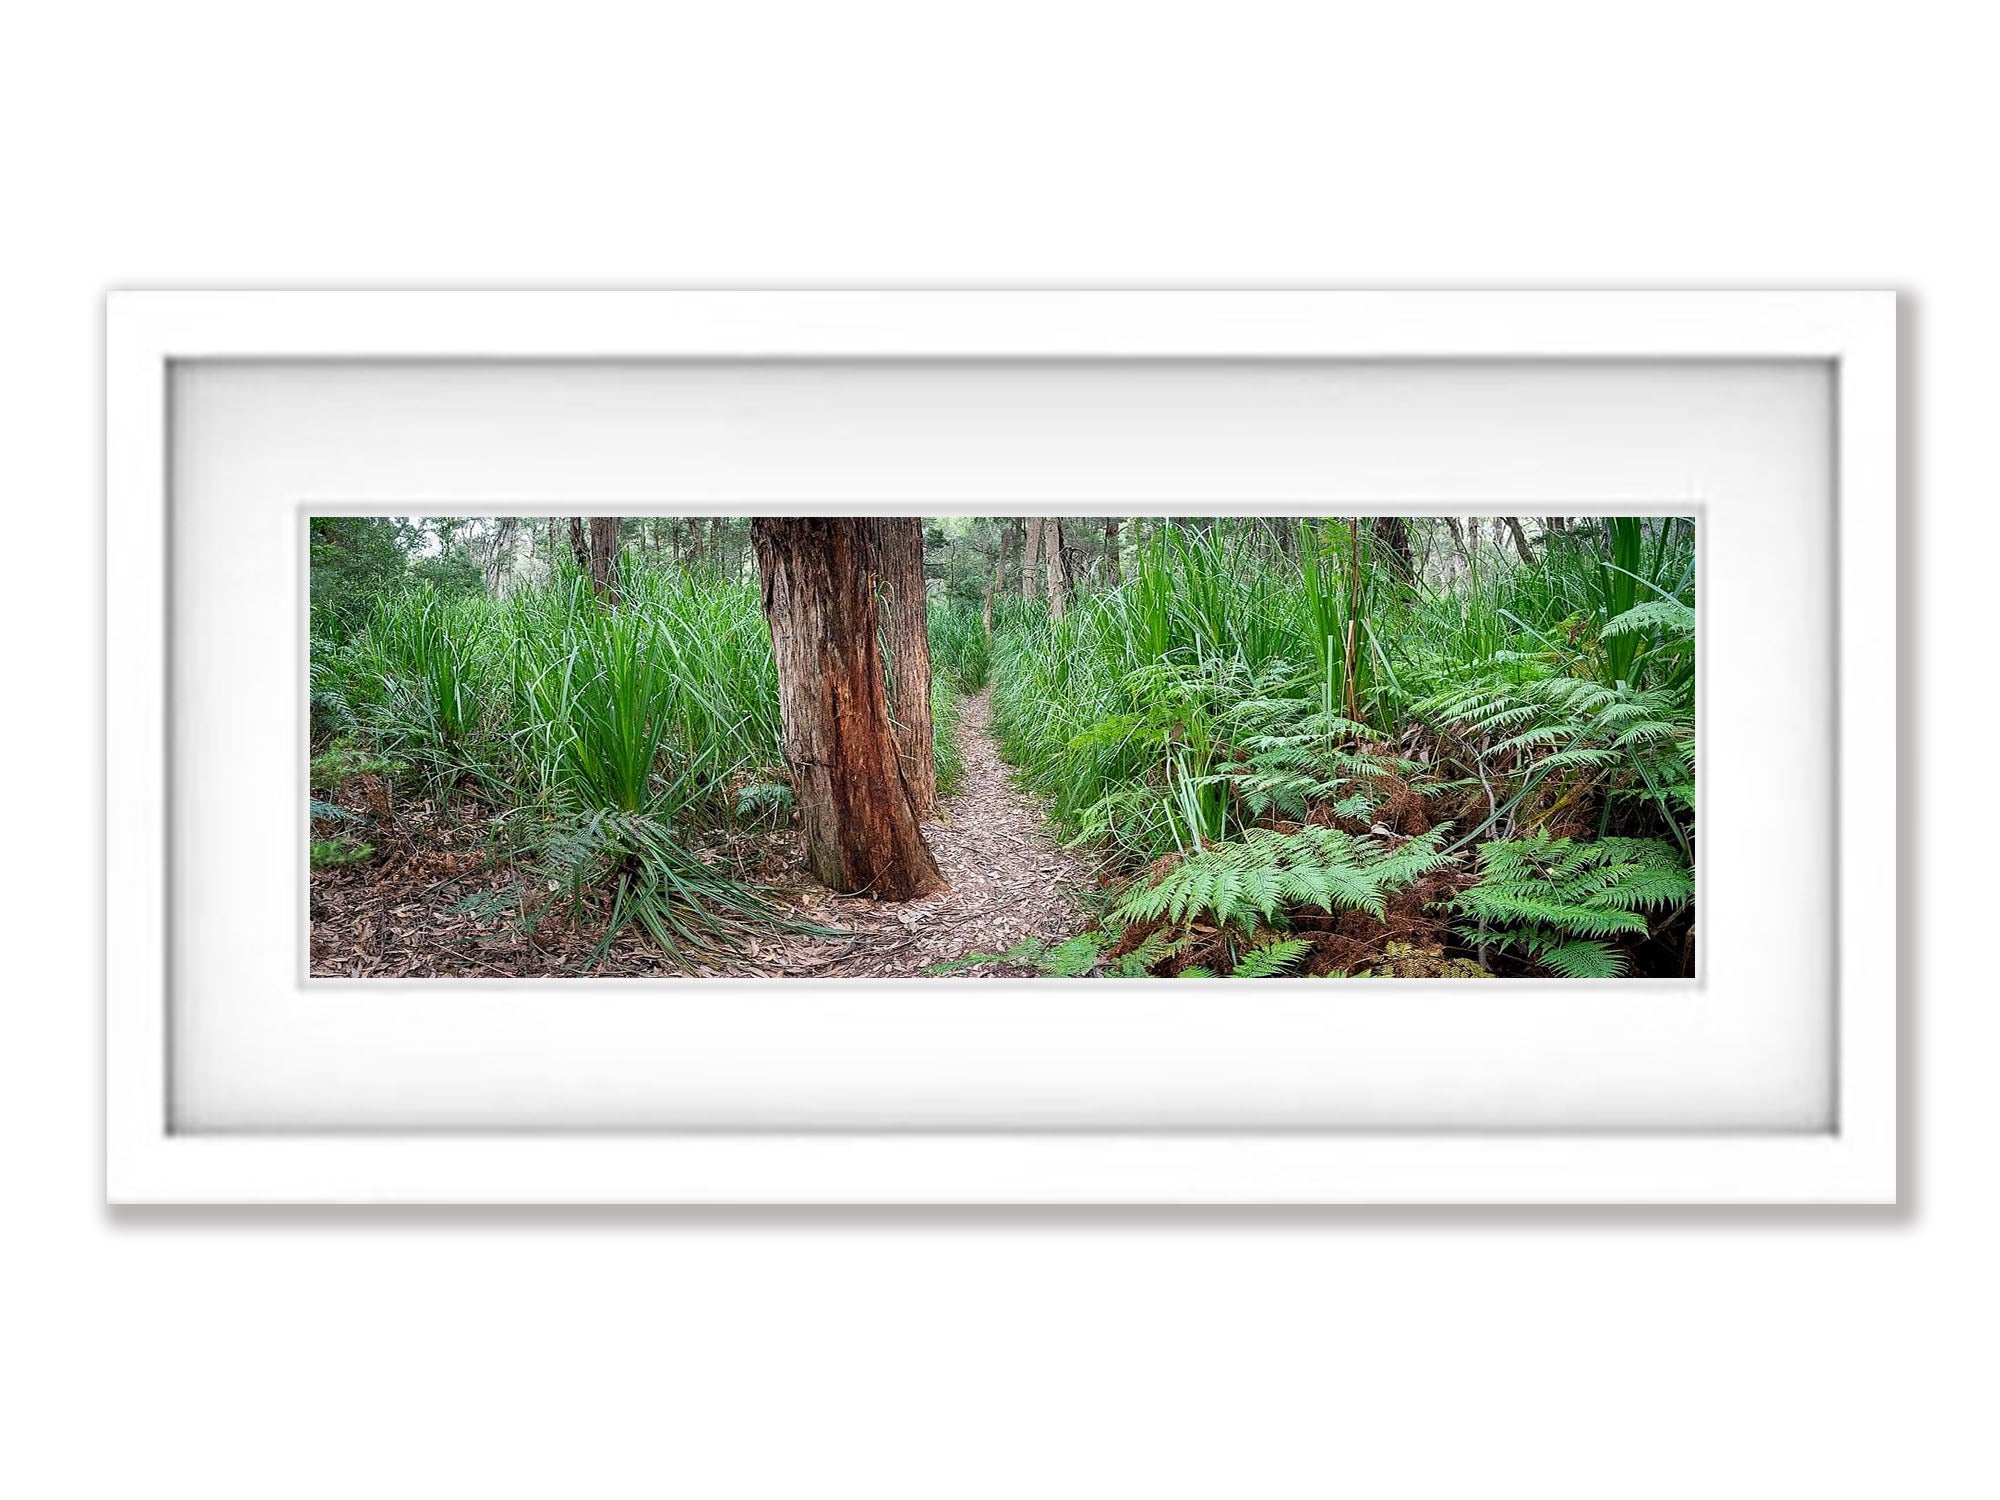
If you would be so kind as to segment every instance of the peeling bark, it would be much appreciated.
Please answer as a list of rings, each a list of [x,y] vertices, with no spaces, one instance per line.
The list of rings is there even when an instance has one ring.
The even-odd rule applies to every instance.
[[[878,550],[869,518],[756,518],[751,528],[778,671],[785,756],[791,768],[811,866],[820,880],[834,890],[898,902],[929,894],[945,884],[920,831],[917,807],[905,780],[888,706],[874,569]]]
[[[877,577],[883,605],[882,638],[885,646],[889,710],[899,748],[902,773],[920,820],[935,818],[941,811],[937,790],[928,631],[923,524],[920,518],[882,517],[873,519]]]

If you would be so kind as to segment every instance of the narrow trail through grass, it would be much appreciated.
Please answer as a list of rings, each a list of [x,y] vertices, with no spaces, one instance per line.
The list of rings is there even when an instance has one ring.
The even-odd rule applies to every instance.
[[[1093,882],[1085,859],[1059,845],[1037,801],[1013,787],[990,728],[990,694],[982,692],[964,697],[956,734],[965,761],[962,790],[945,799],[945,818],[924,825],[924,836],[949,887],[936,895],[906,903],[880,903],[808,888],[799,894],[799,909],[814,920],[855,934],[841,938],[789,937],[760,939],[728,973],[777,977],[889,977],[921,975],[930,965],[976,952],[1002,952],[1031,937],[1060,941],[1080,930],[1088,922],[1079,897]],[[1033,974],[1035,970],[994,964],[973,971],[984,975]]]
[[[1695,968],[1696,569],[1691,518],[1453,518],[1117,519],[1071,532],[1089,569],[1038,576],[1019,518],[926,520],[925,653],[908,634],[883,657],[883,685],[893,706],[899,654],[932,677],[930,737],[946,808],[924,831],[946,889],[913,903],[831,895],[806,857],[803,795],[823,822],[838,813],[787,759],[774,629],[747,557],[690,522],[665,553],[656,527],[629,530],[612,608],[550,522],[508,582],[465,550],[450,569],[428,553],[484,521],[315,518],[310,779],[312,973],[353,977],[880,977],[952,972],[1127,977],[1691,978]],[[896,788],[873,784],[864,810],[888,807]],[[1039,518],[1039,535],[1062,541],[1062,518]]]

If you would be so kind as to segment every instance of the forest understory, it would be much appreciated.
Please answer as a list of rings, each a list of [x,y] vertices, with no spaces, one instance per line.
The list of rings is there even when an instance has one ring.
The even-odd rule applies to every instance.
[[[311,973],[344,978],[799,977],[1679,978],[1695,974],[1694,544],[1684,518],[998,519],[876,520],[332,518],[313,523]]]
[[[990,696],[983,692],[964,698],[955,732],[965,768],[957,791],[944,799],[944,815],[922,827],[948,888],[910,902],[890,903],[831,892],[812,878],[797,829],[770,829],[712,839],[701,852],[718,866],[770,887],[798,922],[833,929],[827,933],[777,931],[747,936],[738,952],[692,963],[665,955],[635,927],[627,929],[592,966],[599,936],[594,922],[554,919],[527,931],[513,915],[512,872],[487,859],[488,833],[477,811],[461,800],[447,818],[430,802],[375,822],[409,835],[401,858],[315,870],[312,881],[313,973],[323,977],[480,977],[651,976],[864,978],[927,975],[938,963],[1033,943],[1052,948],[1084,928],[1096,876],[1088,859],[1060,845],[1033,800],[1012,787],[990,728]],[[360,777],[342,787],[345,805],[365,816],[377,784]],[[1023,978],[1041,971],[1020,958],[976,965],[976,973]]]

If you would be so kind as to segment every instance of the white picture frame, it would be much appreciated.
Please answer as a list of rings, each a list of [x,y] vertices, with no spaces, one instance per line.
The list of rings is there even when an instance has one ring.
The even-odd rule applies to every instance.
[[[1267,1204],[1314,1203],[1894,1203],[1897,1175],[1895,932],[1895,825],[1872,788],[1894,785],[1894,745],[1863,734],[1895,684],[1896,317],[1891,293],[1232,292],[115,293],[107,307],[108,735],[107,1196],[116,1203],[728,1203]],[[1447,364],[1658,366],[1776,362],[1824,368],[1829,381],[1833,723],[1832,957],[1826,1110],[1815,1129],[1289,1129],[1282,1126],[1088,1129],[1070,1115],[1007,1129],[948,1118],[870,1129],[864,1117],[810,1125],[732,1116],[721,1128],[541,1129],[536,1115],[456,1129],[194,1129],[174,1111],[176,1049],[169,988],[222,977],[180,972],[171,961],[169,574],[174,516],[171,394],[177,370],[201,362],[862,362],[889,361],[1275,365],[1302,362],[1395,368]]]

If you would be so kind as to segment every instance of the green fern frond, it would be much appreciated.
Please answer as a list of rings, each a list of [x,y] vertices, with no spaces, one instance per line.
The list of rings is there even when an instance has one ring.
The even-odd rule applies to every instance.
[[[1089,931],[1052,945],[1042,939],[1028,938],[1001,953],[976,952],[929,965],[923,972],[929,975],[947,976],[995,964],[1035,968],[1042,976],[1072,978],[1091,974],[1099,968],[1111,937],[1102,931]]]
[[[1086,932],[1050,948],[1037,965],[1043,974],[1056,977],[1075,977],[1091,973],[1099,964],[1102,957],[1105,935],[1098,932]]]
[[[1363,911],[1382,917],[1387,896],[1407,887],[1448,857],[1440,851],[1441,829],[1390,848],[1373,839],[1359,839],[1338,829],[1310,825],[1287,833],[1264,828],[1249,828],[1239,840],[1212,844],[1183,860],[1152,884],[1129,888],[1116,907],[1116,918],[1125,922],[1165,919],[1182,922],[1205,916],[1222,926],[1236,925],[1248,931],[1287,904],[1314,906],[1326,912]]]
[[[1233,969],[1231,978],[1261,978],[1281,975],[1294,966],[1312,945],[1307,939],[1285,939],[1264,944],[1244,954]]]
[[[1645,601],[1606,621],[1599,631],[1601,639],[1610,640],[1625,635],[1657,630],[1670,637],[1693,637],[1697,617],[1694,610],[1676,599],[1663,598]]]
[[[1621,977],[1627,970],[1628,964],[1624,955],[1602,943],[1584,940],[1566,943],[1545,950],[1539,956],[1540,962],[1561,977],[1576,979],[1605,979]]]
[[[1608,838],[1588,844],[1551,836],[1539,828],[1530,835],[1479,845],[1480,878],[1450,904],[1460,917],[1459,935],[1468,945],[1519,950],[1559,977],[1606,978],[1625,973],[1627,958],[1605,940],[1644,935],[1651,929],[1647,913],[1667,913],[1693,898],[1693,878],[1672,846],[1656,840]]]

